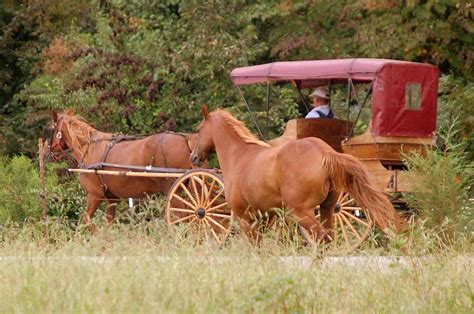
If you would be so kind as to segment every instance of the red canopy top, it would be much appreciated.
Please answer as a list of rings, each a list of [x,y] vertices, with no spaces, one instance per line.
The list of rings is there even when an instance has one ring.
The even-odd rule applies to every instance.
[[[231,73],[231,77],[235,85],[243,85],[273,81],[294,81],[299,88],[306,88],[337,83],[345,83],[349,79],[356,83],[366,83],[373,82],[372,103],[372,135],[389,136],[408,136],[431,137],[436,127],[436,109],[439,71],[437,67],[429,64],[383,59],[362,59],[345,59],[277,62],[234,69]]]
[[[412,66],[413,68],[426,67],[436,68],[433,65],[403,61],[384,59],[356,58],[351,59],[340,59],[324,60],[302,61],[291,61],[277,62],[259,65],[237,68],[231,72],[231,77],[235,85],[245,85],[270,81],[291,80],[298,81],[300,87],[313,87],[327,84],[329,79],[333,80],[333,83],[342,80],[346,80],[349,78],[356,82],[370,82],[375,78],[378,71],[384,66],[388,64],[402,64]]]

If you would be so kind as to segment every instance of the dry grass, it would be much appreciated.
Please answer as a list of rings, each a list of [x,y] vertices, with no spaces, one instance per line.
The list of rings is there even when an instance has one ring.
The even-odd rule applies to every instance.
[[[446,247],[427,257],[419,258],[404,258],[402,264],[397,262],[381,265],[375,262],[352,264],[343,259],[333,262],[308,247],[302,247],[295,242],[278,240],[270,231],[259,248],[253,247],[240,237],[234,237],[222,249],[210,242],[196,246],[188,243],[180,244],[181,236],[168,233],[161,219],[151,219],[146,222],[135,224],[117,224],[110,228],[100,227],[101,232],[96,237],[64,227],[63,223],[54,223],[50,229],[52,237],[46,239],[42,234],[42,228],[37,224],[22,226],[7,226],[0,230],[0,312],[184,312],[188,313],[241,312],[397,312],[420,313],[473,312],[474,284],[472,244],[466,242],[455,249]],[[399,253],[396,248],[388,246],[384,249],[374,247],[371,240],[361,255]],[[305,256],[292,261],[281,256]],[[288,240],[293,235],[290,227],[287,231]]]

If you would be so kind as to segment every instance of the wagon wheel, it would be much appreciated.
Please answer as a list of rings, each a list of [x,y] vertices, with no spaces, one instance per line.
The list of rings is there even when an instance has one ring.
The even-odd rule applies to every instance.
[[[197,241],[208,240],[212,238],[220,244],[223,244],[231,231],[233,216],[226,202],[224,192],[224,184],[220,176],[208,170],[193,170],[188,172],[176,180],[168,194],[166,209],[166,220],[169,227],[181,226],[182,234],[186,239],[193,235]]]
[[[330,245],[329,251],[342,253],[345,252],[349,252],[360,246],[367,238],[373,227],[373,223],[369,217],[366,210],[358,205],[352,196],[349,193],[342,191],[339,196],[335,208],[333,220],[334,238]],[[318,209],[316,217],[321,219]]]

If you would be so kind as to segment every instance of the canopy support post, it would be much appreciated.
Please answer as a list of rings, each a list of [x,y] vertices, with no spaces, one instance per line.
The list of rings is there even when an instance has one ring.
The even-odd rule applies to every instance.
[[[267,84],[267,103],[266,120],[266,135],[268,138],[269,126],[269,118],[270,102],[271,90],[270,81],[268,81]]]
[[[346,101],[347,107],[346,132],[346,138],[347,140],[350,136],[349,131],[350,108],[351,92],[352,83],[352,79],[350,77],[347,82],[347,99]]]
[[[305,107],[308,113],[310,111],[309,107],[305,99],[305,98],[302,93],[299,85],[298,82],[297,82],[293,80],[292,83],[296,86],[299,96]]]
[[[352,135],[353,133],[360,116],[363,109],[368,99],[370,94],[371,94],[374,83],[375,80],[373,80],[369,88],[369,89],[366,94],[364,99],[357,116],[354,122],[351,132]]]
[[[248,110],[255,125],[261,137],[265,142],[266,140],[266,139],[262,132],[256,119],[248,103],[241,90],[239,86],[237,86],[239,93],[243,100],[245,105],[246,105],[247,109]]]

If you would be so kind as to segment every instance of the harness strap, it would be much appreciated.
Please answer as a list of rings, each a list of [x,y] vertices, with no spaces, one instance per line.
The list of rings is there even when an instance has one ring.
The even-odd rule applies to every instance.
[[[107,145],[106,149],[101,159],[101,163],[105,163],[108,155],[113,147],[116,143],[120,142],[120,140],[117,141],[117,138],[113,138]],[[99,174],[96,171],[96,175],[100,183],[104,196],[106,197],[111,194],[103,179],[103,176]],[[99,170],[103,168],[101,165],[97,170]]]
[[[165,136],[170,132],[166,132],[159,134],[160,136],[158,142],[156,143],[154,151],[151,157],[151,159],[150,166],[154,166],[154,163],[157,151],[159,147],[160,149],[161,161],[165,168],[166,166],[167,168],[167,163],[165,154],[164,153],[163,144]]]
[[[168,134],[166,131],[165,134],[164,132],[160,138],[159,143],[161,156],[162,162],[164,165],[164,167],[168,167],[166,157],[164,150],[163,144],[166,136]]]

